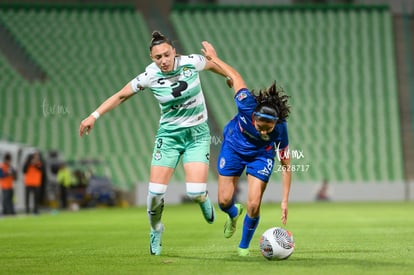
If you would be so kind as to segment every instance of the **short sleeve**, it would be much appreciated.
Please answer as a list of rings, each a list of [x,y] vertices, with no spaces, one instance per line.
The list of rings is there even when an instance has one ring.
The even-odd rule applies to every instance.
[[[134,92],[138,92],[149,86],[148,84],[149,82],[149,73],[147,72],[145,72],[140,74],[135,78],[130,81],[130,83],[131,87]]]
[[[235,94],[234,99],[239,112],[242,113],[247,114],[251,114],[255,108],[257,104],[255,98],[247,88],[242,88]]]
[[[286,148],[289,144],[288,133],[287,122],[285,121],[281,122],[283,123],[277,124],[277,130],[279,134],[279,148],[282,149]]]
[[[204,56],[202,55],[197,54],[193,54],[191,55],[186,55],[178,57],[181,59],[179,61],[180,65],[185,65],[190,64],[194,66],[197,71],[203,71],[206,65],[206,60]]]

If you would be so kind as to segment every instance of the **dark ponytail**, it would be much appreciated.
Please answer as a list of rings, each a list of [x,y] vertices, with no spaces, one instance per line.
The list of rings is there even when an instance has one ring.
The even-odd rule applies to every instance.
[[[149,48],[151,52],[153,46],[158,45],[165,43],[166,43],[174,47],[171,41],[171,40],[164,36],[161,32],[157,31],[153,31],[152,36],[152,37]]]

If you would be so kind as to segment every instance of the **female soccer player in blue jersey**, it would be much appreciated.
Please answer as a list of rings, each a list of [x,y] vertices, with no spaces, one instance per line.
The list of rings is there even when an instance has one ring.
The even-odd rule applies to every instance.
[[[164,198],[168,184],[181,157],[183,161],[186,180],[186,191],[189,198],[198,203],[207,222],[213,223],[215,216],[214,207],[207,194],[207,181],[209,162],[210,140],[210,134],[207,122],[207,112],[199,75],[199,71],[208,70],[224,75],[219,67],[198,54],[177,56],[176,51],[171,41],[156,30],[152,35],[150,46],[150,55],[153,62],[140,74],[134,79],[128,83],[119,91],[105,101],[89,116],[80,123],[80,136],[89,133],[100,116],[113,109],[135,94],[148,87],[159,102],[161,109],[160,125],[156,137],[152,160],[147,200],[147,208],[150,225],[150,254],[155,255],[161,255],[161,239],[164,228],[161,219],[164,206]]]
[[[243,256],[249,255],[249,245],[259,223],[261,200],[274,167],[276,149],[280,150],[283,189],[281,207],[282,213],[281,218],[283,225],[287,223],[288,207],[288,201],[291,183],[290,159],[288,153],[288,134],[286,120],[289,114],[288,96],[276,88],[275,82],[267,89],[255,94],[247,89],[243,79],[237,71],[219,58],[213,46],[207,42],[203,42],[203,52],[207,59],[221,68],[227,77],[231,78],[233,85],[235,102],[239,113],[224,127],[224,138],[218,160],[219,183],[218,190],[218,199],[220,209],[229,215],[224,227],[224,237],[229,238],[235,233],[237,220],[243,214],[243,208],[241,204],[235,204],[233,197],[239,178],[246,168],[248,188],[247,212],[244,218],[242,236],[238,249],[238,255]]]

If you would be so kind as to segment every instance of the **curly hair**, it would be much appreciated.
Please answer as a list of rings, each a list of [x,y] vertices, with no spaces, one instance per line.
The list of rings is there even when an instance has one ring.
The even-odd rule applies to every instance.
[[[273,82],[271,86],[266,89],[260,89],[256,94],[254,90],[252,90],[252,94],[256,97],[257,105],[254,111],[257,112],[274,116],[278,118],[278,122],[284,121],[288,118],[290,111],[290,105],[288,104],[288,100],[291,96],[286,95],[283,89],[276,86],[276,82]]]

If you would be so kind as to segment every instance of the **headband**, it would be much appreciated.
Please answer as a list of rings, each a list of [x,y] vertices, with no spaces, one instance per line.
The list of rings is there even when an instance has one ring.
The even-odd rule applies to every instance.
[[[271,115],[258,112],[254,112],[254,116],[262,117],[268,119],[276,121],[279,119],[275,116],[273,116]]]

